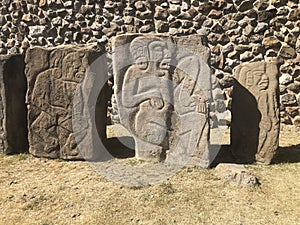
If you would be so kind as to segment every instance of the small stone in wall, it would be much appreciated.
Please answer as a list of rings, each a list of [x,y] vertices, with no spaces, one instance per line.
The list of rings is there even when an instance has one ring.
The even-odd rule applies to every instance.
[[[264,38],[262,43],[264,46],[264,47],[268,49],[271,48],[279,49],[281,45],[280,41],[274,36],[272,36]]]
[[[280,95],[280,100],[282,104],[286,106],[290,106],[296,104],[297,102],[296,98],[294,94],[287,93],[285,94],[281,96]]]
[[[300,50],[300,37],[299,35],[296,43],[296,49],[299,54]]]
[[[40,0],[39,3],[39,7],[42,7],[46,5],[47,4],[47,0]]]
[[[300,106],[300,92],[298,95],[297,93],[296,99],[299,106]]]
[[[300,8],[296,9],[295,9],[290,12],[288,16],[288,19],[292,21],[300,20]],[[299,5],[298,6],[299,8]]]
[[[247,51],[243,53],[240,55],[240,60],[244,62],[247,61],[251,60],[253,58],[253,54],[250,52]]]
[[[247,169],[246,169],[244,165],[234,164],[224,163],[220,163],[215,169],[215,175],[221,179],[228,181],[230,183],[235,186],[256,186],[260,185],[260,183],[256,177]]]
[[[290,46],[286,44],[282,45],[282,46],[279,52],[279,56],[283,57],[284,58],[288,59],[296,57],[296,53],[295,49]]]
[[[289,116],[294,117],[299,115],[299,108],[297,107],[286,107],[285,109]]]
[[[30,26],[29,29],[29,35],[33,37],[36,37],[43,36],[46,30],[46,27],[45,26],[41,26],[37,25],[38,26]]]
[[[222,15],[222,11],[221,10],[217,10],[213,9],[214,10],[211,10],[208,16],[209,17],[213,19],[219,19]]]
[[[249,1],[251,0],[247,1],[243,1],[239,7],[238,6],[238,10],[241,12],[244,12],[253,8],[253,1]]]
[[[279,83],[283,85],[285,85],[289,84],[293,82],[293,77],[290,75],[286,73],[285,73],[281,75],[279,79]]]
[[[289,90],[295,93],[299,93],[300,91],[300,83],[295,81],[295,82],[288,85],[287,88]]]
[[[286,124],[292,124],[292,122],[289,116],[286,112],[280,112],[280,119],[281,123]]]
[[[255,9],[259,10],[260,11],[267,9],[268,5],[269,7],[269,2],[265,0],[259,0],[255,1],[253,5],[254,5]]]
[[[287,89],[285,85],[281,85],[280,83],[279,88],[280,95],[281,94],[287,93],[286,92]]]
[[[266,23],[258,23],[254,30],[254,33],[261,33],[268,29],[268,24]]]

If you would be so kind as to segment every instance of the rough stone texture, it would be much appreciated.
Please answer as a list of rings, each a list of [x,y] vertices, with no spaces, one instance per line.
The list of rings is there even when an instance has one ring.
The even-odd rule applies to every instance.
[[[0,125],[0,153],[11,154],[15,153],[19,153],[28,151],[27,130],[27,122],[26,117],[27,111],[25,103],[25,97],[27,84],[26,83],[26,79],[24,73],[24,60],[23,56],[19,55],[8,55],[6,56],[0,56]]]
[[[215,175],[220,178],[225,180],[236,186],[256,186],[260,185],[260,184],[257,178],[247,169],[246,169],[244,165],[225,163],[220,163],[215,169]]]
[[[231,149],[233,154],[239,162],[246,163],[251,163],[255,161],[259,163],[269,164],[271,161],[278,147],[279,137],[279,102],[278,104],[279,95],[277,62],[254,62],[240,65],[234,72],[236,80],[232,96],[232,114],[231,137]]]
[[[92,158],[95,153],[93,148],[87,149],[78,149],[77,145],[79,136],[83,138],[84,132],[88,132],[93,126],[92,122],[78,121],[83,131],[75,134],[73,133],[72,118],[72,109],[74,113],[81,113],[79,108],[83,102],[87,102],[90,108],[86,109],[81,109],[84,112],[89,111],[89,116],[93,117],[93,111],[96,115],[96,127],[102,140],[106,139],[106,115],[107,99],[106,95],[107,91],[106,87],[103,88],[101,93],[98,98],[97,104],[91,99],[94,88],[93,81],[99,76],[106,80],[105,61],[101,62],[96,65],[92,64],[102,53],[87,46],[63,46],[55,48],[49,48],[35,47],[27,50],[25,59],[26,65],[25,71],[28,83],[28,89],[26,98],[28,106],[29,148],[30,153],[36,156],[54,158],[71,159]],[[75,100],[74,97],[80,87],[80,83],[88,90],[85,92],[81,91]],[[87,137],[90,133],[84,133]],[[94,117],[89,120],[93,121]]]
[[[27,48],[34,46],[58,46],[64,44],[73,44],[97,43],[105,46],[110,50],[109,43],[112,37],[121,34],[155,32],[179,36],[197,33],[209,36],[208,44],[210,48],[218,47],[220,51],[212,51],[211,64],[213,69],[222,71],[224,73],[232,73],[233,69],[242,62],[262,61],[272,57],[279,57],[282,61],[281,69],[288,68],[290,76],[295,68],[300,66],[300,32],[299,11],[300,5],[298,0],[290,1],[285,0],[279,1],[254,0],[240,1],[225,0],[185,1],[171,1],[161,0],[157,1],[147,0],[143,1],[131,0],[108,0],[104,1],[100,0],[63,1],[59,0],[32,0],[28,1],[22,0],[17,1],[7,0],[0,2],[0,54],[24,53]],[[247,45],[247,49],[239,47]],[[282,113],[286,109],[282,108]]]
[[[144,36],[136,34],[119,36],[113,40],[114,56],[115,90],[121,123],[133,134],[135,141],[136,157],[141,160],[158,162],[163,161],[172,164],[193,166],[208,167],[210,162],[208,147],[209,122],[208,117],[208,101],[211,97],[211,80],[210,69],[208,65],[209,55],[209,49],[204,45],[204,37],[199,35],[189,36],[189,38],[172,38],[167,36],[151,35]]]

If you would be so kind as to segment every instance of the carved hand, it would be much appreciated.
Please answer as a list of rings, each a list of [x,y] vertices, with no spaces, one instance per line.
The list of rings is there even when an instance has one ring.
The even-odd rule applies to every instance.
[[[150,104],[153,108],[158,109],[162,109],[164,106],[164,102],[161,98],[155,97],[150,99]]]

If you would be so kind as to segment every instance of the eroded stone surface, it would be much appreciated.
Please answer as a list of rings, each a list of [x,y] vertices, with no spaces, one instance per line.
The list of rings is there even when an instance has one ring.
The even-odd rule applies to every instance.
[[[123,35],[114,39],[113,45],[115,54],[113,58],[117,101],[121,123],[133,134],[136,145],[136,157],[141,160],[158,162],[163,160],[171,164],[196,165],[205,168],[209,166],[208,136],[209,131],[208,114],[208,100],[211,94],[210,77],[210,69],[208,65],[209,51],[203,44],[203,37],[198,35],[187,38],[171,38],[166,36],[150,35],[145,36],[139,35]]]
[[[92,147],[85,149],[77,149],[78,137],[82,139],[89,136],[95,119],[98,132],[103,141],[106,137],[106,114],[107,100],[105,86],[97,99],[93,103],[92,96],[97,88],[96,92],[100,93],[100,86],[96,88],[94,82],[99,75],[104,81],[106,75],[104,66],[105,62],[101,61],[96,64],[91,64],[100,56],[100,52],[86,46],[63,46],[56,48],[46,48],[36,47],[28,50],[26,54],[26,74],[28,82],[27,102],[28,106],[28,117],[30,153],[36,156],[53,158],[74,159],[80,159],[83,157],[93,157],[95,149]],[[72,124],[72,109],[74,113],[81,113],[90,118],[90,119],[79,121],[74,125],[80,126],[81,131],[74,135]],[[77,93],[76,99],[74,100],[75,93]],[[96,114],[96,118],[92,117]],[[77,140],[74,136],[77,135]],[[80,86],[82,89],[79,91]]]
[[[26,85],[27,87],[26,80],[24,73],[24,60],[23,56],[19,55],[9,55],[5,56],[0,56],[0,153],[10,154],[17,153],[26,152],[28,149],[26,116],[27,112],[25,103]]]
[[[256,186],[260,184],[257,178],[247,169],[246,169],[244,165],[235,164],[227,163],[220,163],[215,169],[215,175],[220,178],[226,180],[232,184],[236,186]]]
[[[242,163],[251,163],[255,161],[266,164],[270,163],[278,147],[279,135],[279,105],[278,101],[279,97],[278,77],[277,62],[272,62],[268,63],[264,62],[255,62],[240,65],[235,71],[235,76],[236,80],[234,86],[232,98],[232,114],[231,137],[231,147],[233,155]]]

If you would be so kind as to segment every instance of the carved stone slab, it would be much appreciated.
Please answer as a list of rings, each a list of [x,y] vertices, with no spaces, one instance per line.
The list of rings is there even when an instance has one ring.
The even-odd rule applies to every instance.
[[[279,96],[278,77],[277,62],[254,62],[240,65],[234,72],[236,80],[234,86],[232,98],[232,113],[231,136],[231,145],[232,153],[239,162],[246,163],[258,162],[259,163],[269,164],[275,154],[278,147],[279,139],[279,106],[278,102]]]
[[[89,136],[88,132],[92,130],[93,121],[95,121],[99,135],[103,141],[106,137],[106,123],[107,99],[105,87],[103,89],[96,102],[90,102],[91,96],[95,91],[94,88],[97,88],[98,94],[102,90],[93,83],[97,76],[101,76],[102,80],[106,80],[105,66],[105,62],[101,62],[96,65],[92,64],[101,55],[99,51],[94,50],[90,47],[84,46],[63,46],[54,48],[46,48],[36,47],[28,50],[26,54],[26,74],[28,82],[27,102],[28,106],[28,117],[30,153],[36,156],[43,157],[69,159],[80,159],[83,157],[93,157],[95,149],[91,146],[86,146],[87,149],[78,149],[78,139],[75,138],[72,125],[72,112],[79,113],[87,111],[90,116],[96,115],[96,117],[81,121],[75,121],[83,130],[76,135],[82,137]],[[78,90],[84,85],[86,91]],[[88,109],[84,109],[84,105],[88,105]],[[74,100],[75,93],[77,93],[76,99]],[[84,100],[88,104],[83,104]]]
[[[208,137],[209,133],[208,110],[208,101],[211,96],[209,57],[209,49],[203,44],[205,39],[199,35],[182,38],[178,38],[158,35],[123,35],[116,37],[113,41],[113,63],[115,79],[115,92],[121,124],[131,132],[135,140],[136,157],[141,160],[155,162],[164,161],[171,164],[198,166],[205,168],[209,166]]]
[[[26,80],[24,73],[24,58],[20,55],[9,55],[5,56],[0,56],[0,153],[10,154],[24,152],[28,151],[27,130],[27,126],[26,119],[27,111],[25,103],[26,85],[27,87]]]

